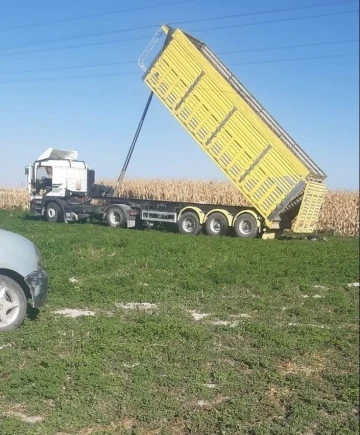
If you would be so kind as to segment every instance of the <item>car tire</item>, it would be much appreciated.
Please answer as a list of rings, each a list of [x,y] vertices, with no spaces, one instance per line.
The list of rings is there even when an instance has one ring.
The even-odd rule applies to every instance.
[[[0,275],[0,332],[6,332],[14,330],[20,327],[25,318],[27,310],[27,300],[23,289],[15,280],[5,275]]]
[[[47,203],[45,212],[46,220],[51,223],[55,223],[59,222],[63,220],[62,212],[60,207],[57,203],[52,201],[52,202]]]

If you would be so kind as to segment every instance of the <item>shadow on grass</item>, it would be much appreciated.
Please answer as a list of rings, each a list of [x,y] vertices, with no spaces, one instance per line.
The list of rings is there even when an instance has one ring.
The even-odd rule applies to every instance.
[[[305,240],[312,241],[328,241],[328,237],[333,237],[334,235],[330,233],[328,234],[323,234],[303,235],[299,234],[287,233],[289,234],[284,234],[276,240],[281,241],[301,241]],[[167,223],[160,223],[152,226],[144,224],[131,229],[138,231],[143,231],[156,230],[157,232],[164,233],[175,234],[179,233],[177,224]],[[95,218],[86,218],[78,221],[70,222],[68,224],[77,225],[81,225],[86,223],[98,226],[107,227],[107,222],[99,220]],[[42,216],[34,216],[27,214],[24,216],[19,216],[18,219],[29,221],[40,221],[44,220]],[[233,228],[229,228],[229,231],[226,237],[236,238]],[[207,235],[204,229],[201,234]]]
[[[34,308],[30,306],[28,306],[27,313],[27,317],[32,321],[36,321],[39,315],[40,311],[38,308]]]
[[[42,220],[42,216],[34,216],[27,214],[23,216],[18,216],[18,219],[28,221],[40,221]]]
[[[310,241],[316,241],[318,242],[327,241],[329,240],[325,237],[321,235],[307,235],[309,236],[301,235],[283,235],[277,240],[288,241],[297,241],[295,240],[301,241],[305,240]]]

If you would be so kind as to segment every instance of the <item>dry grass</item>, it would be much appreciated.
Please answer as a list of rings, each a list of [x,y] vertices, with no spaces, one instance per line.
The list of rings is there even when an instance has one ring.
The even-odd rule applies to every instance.
[[[231,183],[215,181],[169,180],[155,179],[151,180],[143,179],[129,179],[124,182],[120,192],[120,196],[132,198],[165,200],[234,205],[249,205],[245,199]],[[328,192],[321,212],[318,227],[319,231],[333,232],[339,235],[359,236],[359,193],[355,191],[339,191]],[[25,190],[19,189],[0,188],[0,209],[6,209],[27,208],[27,194]],[[115,186],[116,181],[111,180],[102,180],[101,183]]]

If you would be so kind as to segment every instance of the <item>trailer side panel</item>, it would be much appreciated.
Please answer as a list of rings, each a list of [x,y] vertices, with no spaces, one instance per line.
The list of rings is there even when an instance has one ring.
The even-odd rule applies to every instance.
[[[222,75],[187,35],[178,29],[168,35],[167,42],[160,54],[155,60],[144,76],[144,80],[168,109],[191,135],[200,146],[261,214],[270,228],[283,210],[304,191],[311,172],[308,165],[291,150],[248,103]]]

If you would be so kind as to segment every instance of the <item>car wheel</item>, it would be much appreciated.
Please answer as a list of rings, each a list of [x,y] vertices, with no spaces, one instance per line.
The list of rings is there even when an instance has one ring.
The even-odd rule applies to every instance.
[[[24,292],[20,285],[16,281],[9,277],[4,275],[0,275],[0,333],[17,329],[23,322],[25,318],[27,309],[27,300]]]

